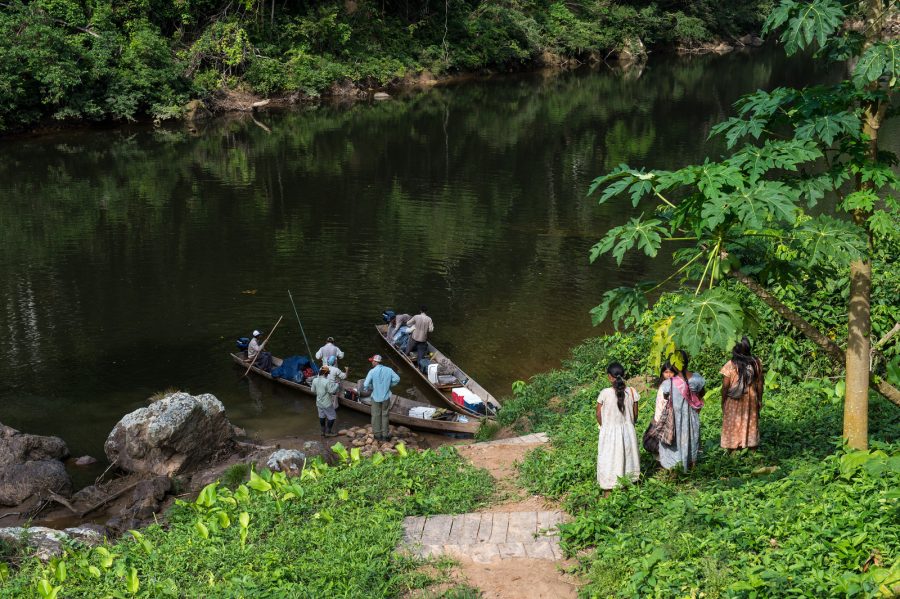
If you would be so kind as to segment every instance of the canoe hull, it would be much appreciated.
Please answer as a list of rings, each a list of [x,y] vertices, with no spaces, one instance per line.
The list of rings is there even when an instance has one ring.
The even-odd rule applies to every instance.
[[[394,408],[389,414],[389,421],[393,424],[430,432],[474,435],[480,426],[480,421],[460,422],[434,420],[412,417],[399,411],[419,406],[429,406],[427,404],[396,396]],[[315,394],[309,386],[284,379],[272,377],[269,373],[254,366],[250,369],[257,375],[305,394],[314,397]],[[371,405],[343,397],[343,393],[339,393],[338,399],[341,406],[364,414],[371,415]],[[241,354],[231,353],[230,355],[235,362],[246,369],[247,363]],[[347,381],[338,381],[341,385],[341,391],[355,388],[353,384]],[[278,358],[273,357],[273,362],[281,363]]]
[[[487,418],[492,419],[493,415],[482,415],[457,404],[452,399],[451,389],[455,387],[465,387],[477,395],[495,412],[499,410],[501,405],[494,397],[464,372],[429,342],[428,351],[436,361],[446,359],[455,369],[457,373],[458,384],[451,384],[440,386],[433,384],[404,351],[394,345],[387,337],[387,325],[376,325],[376,329],[383,342],[389,346],[424,382],[435,394],[443,400],[448,407],[469,417],[481,419]]]

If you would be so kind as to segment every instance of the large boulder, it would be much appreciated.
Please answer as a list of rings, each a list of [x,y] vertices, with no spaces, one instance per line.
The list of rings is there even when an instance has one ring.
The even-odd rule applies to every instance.
[[[108,459],[122,469],[131,472],[170,476],[186,472],[198,466],[215,454],[232,435],[232,426],[226,417],[224,407],[219,400],[210,394],[193,396],[187,393],[179,392],[168,395],[145,408],[138,409],[122,418],[113,429],[106,441],[104,448]]]
[[[62,554],[64,542],[73,542],[91,546],[101,543],[103,539],[103,535],[92,527],[83,526],[59,530],[43,527],[18,527],[0,528],[0,541],[24,553],[31,554],[43,561],[48,561],[53,557]]]
[[[51,491],[64,495],[70,494],[72,490],[71,480],[62,462],[58,460],[40,460],[5,466],[0,473],[0,505],[15,506],[20,504],[33,495],[46,491]]]
[[[59,437],[24,434],[10,427],[0,424],[0,505],[9,506],[18,505],[33,495],[46,491],[52,491],[65,495],[71,493],[71,480],[63,464],[60,459],[68,456],[68,447]]]

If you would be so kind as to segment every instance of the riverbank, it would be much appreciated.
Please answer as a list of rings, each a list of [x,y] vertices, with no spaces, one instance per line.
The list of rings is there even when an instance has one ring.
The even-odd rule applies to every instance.
[[[642,60],[648,50],[680,49],[699,51],[756,41],[743,35],[759,30],[767,4],[756,0],[728,3],[700,2],[679,9],[640,5],[624,0],[611,3],[594,0],[550,4],[533,2],[435,4],[413,0],[402,5],[364,0],[333,0],[313,5],[278,5],[274,2],[183,4],[166,1],[155,7],[120,7],[89,11],[79,3],[11,0],[0,15],[0,53],[7,67],[0,74],[0,131],[27,130],[49,119],[63,121],[128,121],[145,118],[161,121],[182,116],[193,99],[213,106],[236,94],[299,99],[347,93],[350,88],[379,89],[411,79],[426,80],[465,73],[505,72],[618,58],[629,61]]]

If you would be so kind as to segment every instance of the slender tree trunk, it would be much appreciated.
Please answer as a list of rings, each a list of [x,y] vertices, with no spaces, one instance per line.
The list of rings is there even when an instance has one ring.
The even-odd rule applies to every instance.
[[[869,260],[851,262],[848,347],[846,355],[846,396],[844,406],[844,416],[843,435],[850,447],[854,449],[868,449],[868,391],[870,374],[869,370],[871,350],[871,313],[870,309],[871,273],[871,264]]]

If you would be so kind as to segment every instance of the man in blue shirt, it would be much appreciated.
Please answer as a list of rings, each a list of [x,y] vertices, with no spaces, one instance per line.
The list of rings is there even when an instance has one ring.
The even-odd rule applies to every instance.
[[[389,440],[389,417],[391,393],[390,389],[400,381],[399,375],[390,368],[382,364],[382,357],[377,354],[368,359],[374,365],[367,375],[363,385],[364,390],[372,390],[371,397],[371,422],[375,439],[383,441]]]

